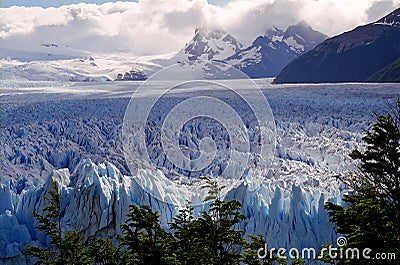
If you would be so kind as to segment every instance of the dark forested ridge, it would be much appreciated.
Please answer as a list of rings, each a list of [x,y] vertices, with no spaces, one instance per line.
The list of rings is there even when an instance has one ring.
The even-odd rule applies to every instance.
[[[400,9],[397,9],[385,17],[373,23],[363,26],[358,27],[353,30],[331,38],[323,42],[314,49],[295,59],[284,68],[275,79],[275,83],[310,83],[333,82],[378,82],[383,81],[388,82],[398,80],[399,68],[391,65],[400,57]]]

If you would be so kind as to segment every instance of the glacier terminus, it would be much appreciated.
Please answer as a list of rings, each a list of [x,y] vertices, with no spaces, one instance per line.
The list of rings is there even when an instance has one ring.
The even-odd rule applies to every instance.
[[[85,83],[42,81],[4,81],[1,93],[1,119],[2,139],[0,177],[0,262],[7,264],[23,264],[29,262],[22,252],[27,244],[47,245],[46,236],[36,230],[32,212],[41,210],[45,204],[44,197],[53,179],[59,184],[62,198],[62,223],[65,228],[83,231],[87,237],[94,235],[112,238],[119,232],[130,204],[146,204],[160,212],[162,225],[166,226],[186,200],[200,201],[206,193],[198,187],[200,175],[208,173],[218,176],[229,165],[225,151],[230,148],[231,135],[219,123],[207,123],[207,118],[190,120],[177,130],[180,149],[185,156],[191,159],[201,158],[203,150],[218,149],[210,166],[191,173],[177,170],[168,162],[168,156],[159,147],[160,132],[157,128],[158,113],[163,113],[195,92],[184,85],[163,97],[153,110],[155,121],[148,124],[145,142],[153,169],[144,163],[138,165],[134,173],[124,157],[123,136],[124,117],[132,95],[142,83],[138,81]],[[389,110],[388,104],[397,100],[400,89],[398,84],[357,84],[349,83],[327,84],[271,85],[272,79],[253,80],[267,100],[273,115],[276,140],[269,169],[258,174],[252,167],[243,168],[243,178],[233,184],[224,197],[239,200],[248,219],[240,226],[248,234],[263,233],[271,247],[297,248],[310,247],[318,248],[328,242],[335,243],[337,236],[324,208],[324,202],[331,201],[340,204],[344,193],[352,192],[338,179],[356,170],[356,166],[348,155],[354,148],[363,149],[362,136],[374,121],[373,112],[384,114]],[[235,96],[226,91],[210,88],[205,96],[222,100],[231,106],[245,122],[243,126],[251,128],[253,116]],[[251,98],[254,94],[247,80],[237,79],[227,81],[240,88],[240,92]],[[158,83],[154,82],[139,96],[144,102],[156,94]],[[198,203],[194,211],[198,213],[207,206]],[[251,184],[260,176],[262,181],[255,186]],[[215,145],[208,141],[201,141],[205,137],[215,140]],[[240,169],[240,162],[236,168],[232,167],[230,173]],[[221,183],[230,184],[229,179],[221,179]],[[166,134],[175,128],[165,127]],[[208,107],[211,111],[216,106],[210,103]],[[196,164],[186,165],[196,168]],[[257,138],[256,129],[253,136]]]

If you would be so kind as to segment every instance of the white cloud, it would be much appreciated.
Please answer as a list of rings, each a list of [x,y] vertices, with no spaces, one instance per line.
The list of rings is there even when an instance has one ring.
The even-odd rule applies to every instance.
[[[275,25],[284,28],[301,20],[305,20],[314,28],[328,35],[334,35],[351,29],[357,26],[377,19],[400,5],[400,0],[235,0],[223,6],[215,6],[210,4],[205,0],[177,0],[173,1],[159,0],[142,0],[137,3],[131,2],[125,2],[107,3],[100,5],[82,3],[54,8],[26,7],[13,7],[0,9],[0,31],[1,47],[34,50],[43,43],[54,43],[72,48],[94,52],[113,52],[118,51],[129,52],[139,55],[168,53],[180,49],[193,35],[195,27],[222,27],[246,44],[265,31],[268,27]]]

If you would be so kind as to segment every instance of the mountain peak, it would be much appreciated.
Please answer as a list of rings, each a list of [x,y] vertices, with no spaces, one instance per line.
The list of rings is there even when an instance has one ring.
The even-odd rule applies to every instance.
[[[324,35],[319,32],[314,30],[313,29],[305,20],[301,20],[300,22],[294,25],[289,26],[286,30],[287,33],[291,34],[299,32],[300,33],[311,32],[315,33],[316,32],[322,35]]]
[[[264,36],[267,37],[272,38],[274,36],[279,36],[284,34],[284,31],[280,29],[276,26],[273,26],[269,28],[265,31]]]
[[[225,35],[229,35],[225,30],[217,28],[212,29],[204,28],[196,28],[195,31],[195,37],[198,36],[204,37],[208,39],[218,39],[224,37]]]
[[[291,26],[288,27],[285,33],[286,38],[290,36],[298,37],[302,36],[301,37],[305,42],[309,42],[313,46],[327,39],[327,36],[313,29],[312,28],[306,21],[302,20],[298,24]]]
[[[177,53],[171,60],[181,63],[190,63],[197,60],[204,61],[218,61],[227,63],[243,71],[251,77],[255,78],[276,76],[283,67],[289,62],[301,54],[311,49],[324,40],[326,36],[314,30],[304,21],[300,21],[298,24],[290,27],[285,31],[275,26],[268,28],[262,36],[258,36],[249,46],[244,48],[234,37],[224,30],[219,28],[196,28],[194,36],[185,46],[182,50]]]
[[[297,25],[290,27],[285,31],[275,26],[268,28],[262,36],[258,36],[252,43],[251,45],[233,56],[227,59],[228,62],[241,70],[249,76],[253,78],[269,77],[276,76],[286,64],[301,54],[311,49],[324,40],[326,36],[313,30],[306,22],[302,22]]]
[[[303,28],[312,29],[312,28],[307,21],[303,20],[302,19],[299,23],[293,26],[289,26],[292,27]]]
[[[210,29],[206,28],[197,28],[195,31],[195,35],[177,55],[175,59],[179,61],[212,60],[222,60],[234,54],[240,50],[242,46],[234,37],[229,34],[224,30],[219,28]]]

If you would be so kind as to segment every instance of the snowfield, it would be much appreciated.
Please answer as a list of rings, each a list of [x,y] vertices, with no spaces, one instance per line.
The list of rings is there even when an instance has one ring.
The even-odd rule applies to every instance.
[[[162,223],[166,226],[185,199],[201,201],[205,191],[190,183],[198,181],[198,175],[189,178],[186,174],[168,175],[164,167],[171,169],[162,153],[156,147],[158,138],[150,133],[148,137],[149,151],[156,168],[150,169],[144,165],[132,175],[125,159],[122,141],[122,128],[125,112],[131,96],[141,82],[100,82],[90,83],[23,81],[6,81],[1,82],[1,131],[0,202],[0,262],[8,264],[24,264],[30,262],[21,253],[27,243],[47,244],[44,235],[34,230],[35,223],[31,213],[44,207],[43,197],[53,179],[61,186],[63,221],[64,227],[84,231],[86,235],[97,235],[113,237],[120,231],[119,224],[124,222],[129,203],[148,204],[154,209],[160,211]],[[341,203],[342,195],[348,191],[338,179],[355,170],[357,165],[347,156],[354,148],[363,148],[362,139],[364,133],[375,121],[373,113],[385,114],[400,95],[400,84],[363,84],[271,85],[271,79],[254,80],[261,88],[270,105],[276,124],[276,148],[271,169],[264,176],[258,176],[248,168],[245,178],[226,194],[226,198],[235,198],[243,203],[243,211],[249,218],[241,225],[247,234],[261,233],[266,235],[270,247],[296,248],[309,247],[319,248],[324,243],[335,243],[337,236],[322,205],[328,200]],[[194,121],[186,130],[181,145],[187,148],[187,156],[197,157],[201,138],[211,133],[221,145],[229,146],[229,139],[222,129],[218,131],[215,126],[201,127]],[[182,89],[163,99],[166,104],[173,104],[188,92]],[[151,97],[159,84],[155,84],[143,95],[143,100]],[[215,168],[225,166],[221,155],[214,163],[213,173],[218,172]],[[228,97],[223,91],[211,91],[210,95],[219,98]],[[261,185],[252,187],[252,178],[263,178]],[[231,104],[240,110],[239,101],[231,100]],[[252,89],[243,87],[244,92],[251,96]],[[207,206],[199,205],[194,209],[198,212]],[[178,190],[173,183],[179,181],[182,188]],[[234,80],[240,87],[242,80]]]
[[[0,59],[0,64],[2,73],[2,80],[35,81],[62,81],[67,82],[71,81],[80,82],[109,81],[117,79],[118,75],[124,76],[124,74],[131,71],[136,72],[140,72],[145,75],[149,75],[160,69],[160,65],[150,62],[145,59],[138,59],[138,58],[120,55],[120,56],[113,55],[97,57],[85,56],[60,59],[53,55],[58,60],[51,60],[45,57],[40,57],[39,60],[29,60],[27,61],[10,58],[5,58]],[[1,58],[1,48],[0,50],[0,58]]]

